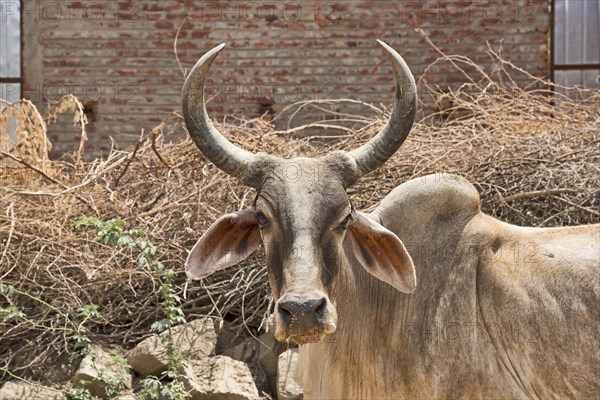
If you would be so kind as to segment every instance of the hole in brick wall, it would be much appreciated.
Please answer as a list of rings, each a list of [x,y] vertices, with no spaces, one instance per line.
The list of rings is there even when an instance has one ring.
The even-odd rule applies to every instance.
[[[83,111],[87,118],[88,122],[89,125],[93,124],[96,120],[96,112],[97,102],[95,101],[85,101],[81,104],[83,104]]]
[[[272,100],[266,99],[262,99],[257,102],[259,106],[259,114],[270,120],[273,118],[274,114],[273,106],[274,104]]]

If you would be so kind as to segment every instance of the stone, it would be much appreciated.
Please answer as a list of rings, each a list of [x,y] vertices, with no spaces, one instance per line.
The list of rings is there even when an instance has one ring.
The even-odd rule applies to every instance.
[[[7,381],[0,389],[0,399],[3,400],[66,400],[67,398],[63,391],[31,383],[22,381]]]
[[[127,394],[123,394],[119,395],[112,400],[136,400],[136,398],[134,394],[132,393],[125,393]]]
[[[121,386],[117,389],[131,389],[132,385],[132,377],[126,367],[116,361],[114,357],[116,353],[112,353],[98,346],[92,348],[89,354],[82,359],[78,369],[71,380],[73,388],[85,388],[93,395],[100,398],[108,398],[107,388],[109,387],[107,381],[117,383],[121,380]]]
[[[215,351],[217,355],[223,354],[225,350],[241,343],[244,339],[243,335],[240,334],[239,329],[233,329],[230,322],[226,321],[222,321],[220,329],[218,329],[219,332]]]
[[[278,355],[285,350],[286,346],[275,339],[272,333],[262,333],[259,337],[250,337],[245,339],[236,345],[224,349],[221,354],[242,362],[247,363],[251,371],[257,387],[260,392],[270,393],[274,396],[277,390],[277,375]]]
[[[259,345],[258,357],[260,367],[265,371],[268,376],[277,376],[278,360],[279,355],[285,351],[288,346],[276,340],[272,331],[269,332],[265,332],[260,335],[258,339]]]
[[[214,328],[213,320],[208,318],[202,318],[172,328],[171,332],[175,345],[180,357],[186,360],[200,359],[214,354],[217,338]],[[128,353],[127,358],[129,364],[136,372],[142,376],[153,375],[159,377],[161,373],[167,369],[166,348],[158,335],[154,335],[142,341]]]
[[[259,395],[251,373],[247,364],[233,359],[226,356],[216,356],[199,360],[195,360],[189,361],[183,369],[183,373],[185,377],[184,383],[186,388],[190,393],[192,400],[255,400],[259,399]]]
[[[244,362],[248,364],[257,359],[259,349],[257,340],[251,337],[243,341],[237,345],[223,350],[222,355],[227,356],[235,360]]]
[[[286,350],[287,345],[276,340],[272,330],[271,331],[262,333],[258,339],[258,364],[261,369],[265,373],[267,382],[264,390],[270,392],[274,397],[277,392],[277,382],[278,360],[279,355]]]
[[[123,395],[115,397],[114,400],[136,400],[136,399],[135,395],[131,394],[125,394],[127,395]]]
[[[279,400],[299,400],[303,399],[303,391],[300,385],[296,381],[295,379],[298,373],[298,364],[299,354],[297,348],[291,348],[279,355],[278,368],[278,375],[277,394]]]

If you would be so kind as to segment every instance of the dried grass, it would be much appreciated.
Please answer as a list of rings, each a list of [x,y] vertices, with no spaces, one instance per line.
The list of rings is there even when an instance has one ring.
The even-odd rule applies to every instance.
[[[44,122],[26,101],[25,108],[12,114],[19,120],[20,141],[14,150],[0,153],[41,178],[34,181],[4,167],[0,195],[0,280],[62,309],[76,320],[75,309],[90,303],[99,304],[102,318],[91,322],[92,340],[131,346],[150,334],[150,323],[160,318],[159,294],[149,274],[136,268],[133,253],[100,244],[89,231],[71,229],[70,224],[84,213],[102,218],[124,217],[130,226],[147,231],[149,239],[162,250],[161,261],[178,271],[178,291],[182,294],[185,281],[183,265],[186,254],[205,229],[221,214],[248,206],[253,198],[253,190],[243,187],[208,163],[188,139],[168,144],[166,139],[184,133],[179,115],[171,115],[129,151],[114,151],[104,160],[71,163],[48,161]],[[577,91],[586,100],[574,100],[532,76],[529,88],[518,88],[510,78],[515,68],[490,49],[497,68],[491,77],[463,56],[441,56],[439,63],[452,63],[467,74],[470,82],[457,89],[431,87],[423,77],[420,86],[428,89],[426,95],[443,98],[447,108],[417,123],[403,147],[384,167],[367,176],[349,192],[358,208],[370,210],[393,188],[408,179],[437,172],[439,179],[447,179],[446,173],[456,173],[469,178],[481,192],[483,210],[506,221],[521,225],[554,226],[591,223],[600,221],[600,91]],[[384,123],[389,112],[384,108],[364,104],[365,117],[330,111],[331,119],[317,125],[328,137],[296,137],[316,126],[275,131],[271,123],[260,119],[246,120],[231,118],[215,124],[235,143],[251,151],[265,151],[282,156],[323,153],[332,149],[352,149],[367,141]],[[257,331],[270,305],[270,292],[259,253],[239,265],[189,285],[183,307],[189,319],[203,314],[229,321],[234,329]],[[74,349],[63,332],[50,329],[65,326],[62,316],[24,296],[1,297],[2,307],[14,303],[40,326],[21,321],[0,324],[0,357],[15,373],[47,378],[46,367],[59,354]],[[343,108],[339,100],[298,103],[294,107],[328,109]],[[81,109],[75,106],[76,121],[82,121]]]

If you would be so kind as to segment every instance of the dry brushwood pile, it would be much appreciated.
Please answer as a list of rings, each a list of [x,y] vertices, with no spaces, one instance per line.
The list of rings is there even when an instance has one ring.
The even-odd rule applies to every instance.
[[[170,142],[173,137],[186,137],[179,116],[171,115],[129,151],[113,151],[107,158],[85,163],[76,154],[71,162],[46,160],[45,123],[53,116],[27,112],[20,117],[22,150],[1,148],[0,227],[0,283],[14,287],[19,293],[0,294],[0,307],[21,310],[26,316],[0,321],[0,380],[7,380],[10,374],[50,379],[47,366],[60,355],[75,351],[78,345],[69,335],[64,316],[81,323],[77,310],[89,304],[99,304],[99,314],[86,321],[91,341],[130,347],[149,335],[151,324],[161,318],[159,288],[148,271],[136,267],[134,251],[102,244],[91,229],[72,227],[72,223],[84,214],[106,220],[119,217],[127,221],[127,227],[142,230],[159,249],[158,259],[178,273],[174,282],[188,320],[206,315],[227,321],[242,334],[259,329],[270,306],[270,292],[260,254],[204,280],[186,284],[183,267],[187,252],[207,227],[222,214],[250,206],[255,193],[210,165],[189,139]],[[497,57],[495,75],[489,76],[464,57],[445,57],[438,62],[450,62],[467,74],[469,83],[457,89],[444,91],[445,110],[417,122],[403,147],[379,170],[365,177],[349,191],[356,207],[371,211],[390,190],[406,180],[437,172],[439,179],[448,179],[447,173],[459,174],[469,179],[480,191],[484,211],[505,221],[520,225],[555,226],[592,223],[600,221],[600,91],[577,92],[584,100],[571,100],[567,88],[553,88],[533,77],[527,89],[518,88],[511,79],[512,66]],[[215,124],[231,141],[252,152],[263,151],[285,157],[354,148],[365,142],[380,129],[388,117],[386,108],[364,104],[364,116],[344,114],[344,100],[297,103],[295,109],[330,109],[331,120],[321,122],[330,137],[300,137],[305,128],[275,132],[270,121],[228,118]],[[0,114],[0,132],[6,131],[7,110],[23,104],[4,105]],[[426,75],[420,82],[430,96],[440,96],[439,89],[427,84]],[[26,149],[27,140],[35,145],[35,151]],[[30,123],[31,118],[42,118],[42,122]]]

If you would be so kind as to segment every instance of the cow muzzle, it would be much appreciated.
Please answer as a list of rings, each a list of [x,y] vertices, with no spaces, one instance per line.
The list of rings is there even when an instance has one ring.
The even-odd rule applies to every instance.
[[[335,332],[337,323],[337,313],[335,308],[326,295],[318,292],[310,295],[301,295],[287,294],[281,297],[276,304],[275,317],[275,337],[282,342],[291,342],[299,345],[318,342],[325,336]]]

